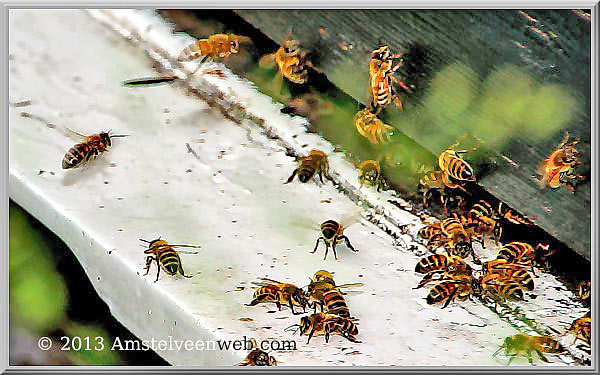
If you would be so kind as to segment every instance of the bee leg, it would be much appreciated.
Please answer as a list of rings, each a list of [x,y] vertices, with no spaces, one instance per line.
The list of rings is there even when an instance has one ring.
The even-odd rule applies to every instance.
[[[288,302],[289,304],[293,315],[299,315],[302,313],[297,313],[295,312],[293,302],[291,296],[290,296],[288,300]]]
[[[149,274],[151,264],[154,259],[154,257],[152,256],[147,256],[146,259],[146,264],[145,268],[146,272],[144,275],[145,276]]]
[[[540,359],[545,362],[548,363],[549,363],[549,360],[543,355],[541,351],[537,350],[535,350],[535,351]],[[531,354],[530,355],[531,357]]]
[[[337,243],[337,241],[333,243],[332,246],[335,260],[338,260],[337,255],[336,249]]]
[[[317,251],[319,243],[319,241],[323,239],[322,237],[319,237],[316,242],[315,246],[312,252],[310,253],[315,253]]]
[[[308,345],[310,341],[313,336],[315,331],[315,328],[314,323],[309,334],[307,343]]]
[[[155,281],[153,282],[157,282],[159,278],[160,272],[161,267],[160,266],[158,259],[159,258],[156,258],[157,266],[157,276]]]
[[[457,294],[457,288],[449,297],[446,302],[442,308],[446,308],[450,303],[453,299],[454,300]]]
[[[292,182],[297,173],[298,169],[295,169],[292,174],[284,184],[288,184],[288,183]]]
[[[510,366],[511,362],[513,361],[516,356],[516,354],[512,354],[514,355],[511,355],[508,364],[507,362],[507,366]]]
[[[342,239],[346,240],[345,241],[346,246],[352,251],[354,252],[358,252],[351,244],[348,238],[344,235],[343,237],[342,235]]]
[[[329,248],[329,244],[326,242],[325,241],[326,246],[325,255],[323,259],[324,260],[326,260],[328,254]]]
[[[181,265],[179,265],[179,272],[183,277],[187,278],[191,278],[194,276],[187,275],[185,274],[183,269]]]

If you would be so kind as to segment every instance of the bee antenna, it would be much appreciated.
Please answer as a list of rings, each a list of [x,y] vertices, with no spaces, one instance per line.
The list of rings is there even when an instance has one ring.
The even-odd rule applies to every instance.
[[[127,137],[131,135],[122,134],[118,134],[116,135],[110,135],[111,139],[112,138]]]
[[[139,240],[146,243],[150,243],[153,241],[150,241],[143,239],[140,238]]]

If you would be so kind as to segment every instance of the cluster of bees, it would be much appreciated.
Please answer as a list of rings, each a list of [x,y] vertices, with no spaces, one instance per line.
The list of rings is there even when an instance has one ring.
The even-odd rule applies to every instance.
[[[325,336],[325,341],[329,343],[330,335],[338,335],[356,343],[360,342],[355,338],[358,334],[357,319],[352,316],[340,289],[364,286],[362,283],[336,285],[333,275],[329,271],[320,270],[315,273],[306,290],[293,284],[283,283],[263,277],[260,282],[253,282],[259,287],[255,292],[252,301],[246,306],[254,306],[260,303],[275,303],[279,311],[284,306],[288,307],[295,316],[306,312],[307,307],[313,309],[313,314],[301,318],[300,323],[287,327],[286,331],[300,332],[300,336],[308,336],[308,344],[313,336]],[[303,312],[297,312],[296,308],[301,308]]]
[[[486,201],[479,201],[466,212],[454,213],[440,222],[427,225],[418,234],[432,251],[443,246],[447,255],[435,253],[420,260],[414,271],[424,275],[417,288],[435,282],[426,298],[427,303],[431,305],[443,303],[446,308],[454,299],[465,300],[474,296],[484,301],[524,301],[524,291],[534,290],[533,267],[553,253],[547,246],[539,244],[535,247],[523,242],[511,242],[501,248],[496,258],[482,264],[473,250],[473,240],[482,244],[486,236],[498,243],[502,234],[501,219],[516,224],[531,225],[531,221],[500,204],[496,210]],[[327,343],[331,335],[338,335],[357,343],[357,319],[352,317],[340,289],[363,285],[359,283],[337,285],[329,271],[318,271],[313,277],[306,291],[297,286],[263,278],[249,306],[261,303],[275,303],[279,310],[285,305],[297,316],[296,308],[314,308],[314,313],[287,328],[309,337],[324,335]],[[373,51],[369,65],[371,99],[368,107],[358,112],[353,119],[358,132],[373,144],[383,143],[390,139],[394,128],[383,123],[377,116],[383,108],[392,102],[401,110],[403,106],[393,84],[399,85],[404,92],[412,92],[405,84],[396,80],[393,75],[401,65],[401,54],[392,54],[386,45]],[[427,208],[430,192],[437,189],[446,212],[445,189],[459,189],[466,192],[465,184],[476,181],[473,169],[462,157],[468,150],[457,150],[458,141],[438,156],[439,171],[426,173],[418,183],[423,191],[423,205]],[[539,181],[540,187],[566,187],[571,191],[576,190],[572,180],[581,181],[583,177],[576,174],[575,169],[582,164],[579,160],[580,154],[575,148],[578,140],[570,141],[567,133],[558,147],[541,165],[538,172],[542,177]],[[308,68],[316,69],[299,43],[288,35],[278,50],[261,58],[259,64],[264,67],[275,64],[279,75],[294,83],[303,84],[308,80]],[[239,51],[240,45],[252,42],[248,37],[230,34],[216,34],[186,47],[177,59],[181,62],[202,58],[201,65],[207,59],[224,59]],[[62,161],[62,169],[69,169],[83,166],[108,150],[114,138],[128,136],[113,134],[109,131],[87,136],[73,132],[84,140],[68,150]],[[169,275],[179,274],[186,277],[176,248],[200,248],[194,245],[173,245],[159,238],[151,241],[141,240],[148,245],[145,270],[147,275],[153,262],[157,264],[157,282],[161,268]],[[551,337],[518,335],[506,339],[501,347],[512,360],[517,355],[526,355],[531,363],[533,351],[543,360],[548,361],[541,353],[557,353],[563,349]],[[291,183],[297,175],[301,183],[307,183],[318,175],[321,182],[331,178],[326,153],[313,149],[308,155],[297,159],[299,164],[285,183]],[[351,250],[357,252],[343,233],[343,225],[333,220],[328,220],[321,224],[321,233],[312,252],[316,252],[321,240],[326,244],[325,259],[331,246],[337,260],[336,245],[343,242]],[[379,163],[368,159],[358,165],[361,186],[365,183],[375,186],[379,192],[384,184]],[[569,332],[590,345],[592,319],[589,314],[573,322]],[[278,361],[256,347],[240,365],[276,365]],[[141,86],[174,81],[176,77],[157,77],[130,80],[123,83],[127,86]],[[464,260],[469,257],[482,268],[478,272]]]

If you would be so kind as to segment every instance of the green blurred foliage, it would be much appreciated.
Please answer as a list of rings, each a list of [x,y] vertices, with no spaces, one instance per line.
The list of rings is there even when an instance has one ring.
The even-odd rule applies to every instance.
[[[112,341],[105,330],[100,327],[91,325],[84,325],[71,322],[64,327],[65,332],[71,339],[71,349],[68,353],[69,359],[76,365],[117,365],[121,364],[121,359],[117,351],[111,351]],[[73,342],[73,338],[82,338],[81,345],[77,340]],[[89,337],[89,341],[85,340]]]
[[[32,224],[30,217],[22,208],[11,202],[9,208],[9,239],[10,243],[9,260],[10,269],[9,274],[10,287],[9,292],[9,306],[11,324],[19,325],[33,334],[44,336],[51,335],[62,330],[69,336],[89,337],[92,344],[97,336],[104,337],[105,350],[72,351],[67,353],[72,361],[76,364],[85,365],[108,365],[121,363],[119,353],[108,350],[112,344],[107,332],[100,327],[84,325],[70,321],[67,315],[67,309],[69,298],[67,286],[62,276],[56,269],[56,263],[52,256],[51,246],[56,246],[36,228]]]
[[[9,293],[11,318],[18,320],[24,327],[37,334],[47,334],[59,326],[65,318],[68,295],[66,286],[60,274],[57,273],[47,245],[41,236],[30,223],[26,213],[15,205],[11,204],[9,210],[10,272],[10,289]]]

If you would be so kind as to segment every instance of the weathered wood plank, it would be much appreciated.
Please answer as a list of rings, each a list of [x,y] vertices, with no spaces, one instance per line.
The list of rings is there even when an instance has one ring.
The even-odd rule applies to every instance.
[[[590,56],[591,28],[589,23],[568,10],[534,11],[502,10],[479,11],[387,10],[280,10],[276,11],[236,10],[238,14],[279,44],[290,31],[308,47],[316,48],[319,55],[319,67],[335,85],[362,103],[367,103],[367,66],[370,51],[382,43],[388,44],[394,51],[406,51],[405,64],[399,75],[414,89],[414,95],[404,96],[406,112],[386,111],[388,121],[436,155],[466,131],[483,140],[497,157],[491,160],[492,169],[480,174],[479,182],[485,189],[521,212],[535,219],[537,224],[583,256],[590,259],[591,223],[590,182],[579,185],[575,196],[566,190],[540,191],[532,178],[539,162],[545,158],[560,141],[565,129],[580,137],[584,163],[583,172],[589,176],[590,144]],[[478,164],[491,163],[488,159]]]

